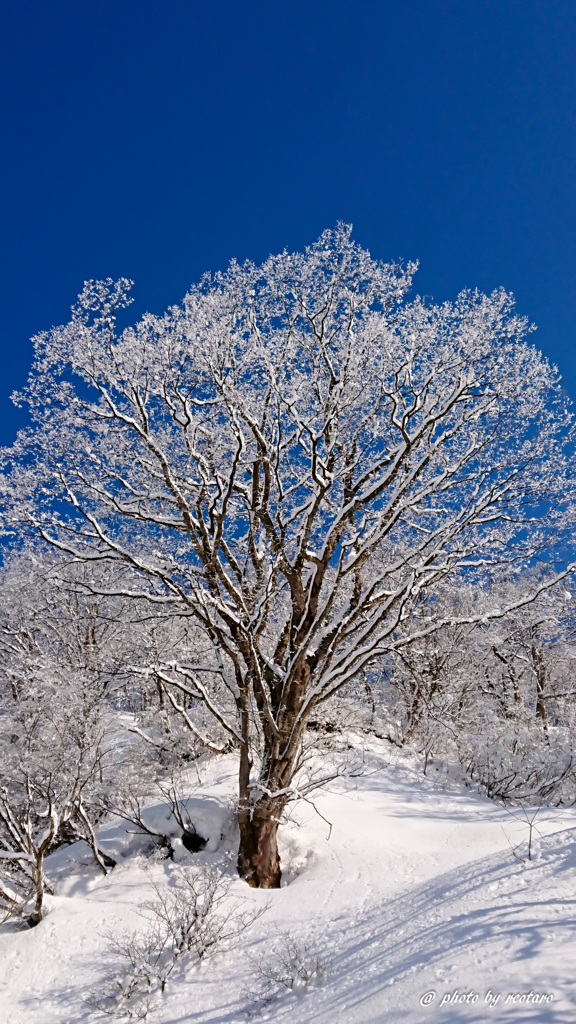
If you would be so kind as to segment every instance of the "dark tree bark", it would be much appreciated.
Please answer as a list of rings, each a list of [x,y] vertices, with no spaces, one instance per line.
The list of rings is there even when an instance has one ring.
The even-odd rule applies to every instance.
[[[238,858],[238,872],[253,888],[280,888],[281,870],[277,842],[279,818],[282,808],[278,801],[265,799],[258,802],[252,810],[244,810],[239,813],[240,838]]]

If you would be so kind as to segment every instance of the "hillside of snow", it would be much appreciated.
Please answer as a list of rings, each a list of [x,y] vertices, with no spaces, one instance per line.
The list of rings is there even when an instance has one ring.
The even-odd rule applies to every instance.
[[[107,936],[142,928],[142,905],[150,898],[151,886],[173,888],[182,865],[211,865],[232,878],[228,900],[247,909],[267,908],[242,935],[237,946],[200,964],[193,959],[180,961],[148,1018],[158,1024],[239,1024],[250,1019],[290,1024],[420,1024],[449,1021],[506,1021],[572,1024],[576,1018],[576,809],[541,808],[534,819],[531,856],[528,860],[529,820],[536,810],[502,807],[461,785],[433,763],[424,777],[421,765],[382,741],[363,738],[363,769],[333,782],[310,802],[298,802],[281,831],[283,888],[270,892],[250,889],[234,875],[235,836],[232,811],[236,770],[234,756],[215,757],[202,769],[201,780],[191,771],[188,809],[198,832],[208,840],[205,850],[191,855],[182,844],[167,806],[152,798],[146,811],[149,821],[173,836],[174,859],[164,859],[129,824],[113,821],[99,832],[99,843],[118,863],[106,878],[98,872],[84,843],[57,850],[46,863],[55,894],[48,898],[49,914],[37,928],[22,931],[7,923],[0,930],[0,1003],[4,1024],[71,1024],[108,1019],[89,1002],[119,967]],[[255,964],[286,946],[286,933],[321,959],[325,971],[319,979],[259,1003],[254,986]]]

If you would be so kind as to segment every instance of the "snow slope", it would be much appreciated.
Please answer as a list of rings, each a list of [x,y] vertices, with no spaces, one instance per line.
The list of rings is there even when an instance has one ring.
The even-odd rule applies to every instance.
[[[283,888],[271,893],[251,890],[236,879],[231,893],[269,908],[246,935],[243,947],[215,958],[207,964],[174,974],[153,1020],[161,1024],[238,1024],[251,1018],[297,1024],[421,1024],[428,1021],[505,1021],[571,1024],[576,1020],[576,809],[543,809],[537,814],[533,860],[526,860],[528,826],[507,810],[468,790],[432,765],[425,779],[415,761],[393,754],[385,742],[364,740],[364,775],[334,783],[311,804],[300,803],[282,832]],[[83,843],[55,853],[47,865],[57,887],[46,920],[34,930],[16,932],[9,924],[0,931],[0,1004],[4,1024],[70,1024],[107,1019],[90,1009],[84,999],[115,966],[103,933],[141,926],[138,908],[149,894],[149,878],[168,883],[179,865],[145,855],[140,838],[113,824],[99,834],[102,844],[118,858],[118,865],[106,879],[96,873]],[[286,930],[312,944],[331,965],[331,976],[319,986],[277,999],[256,1016],[254,1002],[243,992],[253,973],[249,955],[268,950]],[[206,850],[192,856],[177,842],[176,861],[232,867],[233,835],[226,832],[235,780],[235,760],[230,756],[210,761],[190,805],[193,821],[209,840]],[[177,834],[164,806],[155,804],[147,813]]]

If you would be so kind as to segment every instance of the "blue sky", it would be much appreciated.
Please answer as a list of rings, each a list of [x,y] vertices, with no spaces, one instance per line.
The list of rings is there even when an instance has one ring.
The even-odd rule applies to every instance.
[[[0,443],[10,443],[24,415],[9,403],[10,392],[24,383],[31,356],[30,335],[65,320],[84,279],[123,275],[136,280],[134,316],[177,302],[202,272],[225,267],[230,258],[261,260],[270,252],[303,247],[340,219],[354,224],[354,237],[380,259],[420,259],[415,291],[444,301],[464,287],[505,287],[516,294],[519,309],[540,327],[533,339],[560,368],[568,391],[576,399],[576,5],[573,0],[289,0],[49,0],[4,0],[0,6],[1,191]]]

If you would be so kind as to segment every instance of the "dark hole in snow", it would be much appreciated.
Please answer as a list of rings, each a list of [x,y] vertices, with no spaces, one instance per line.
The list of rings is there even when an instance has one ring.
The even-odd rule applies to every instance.
[[[206,846],[207,840],[194,831],[185,830],[182,835],[182,843],[189,852],[193,853],[201,851]]]

